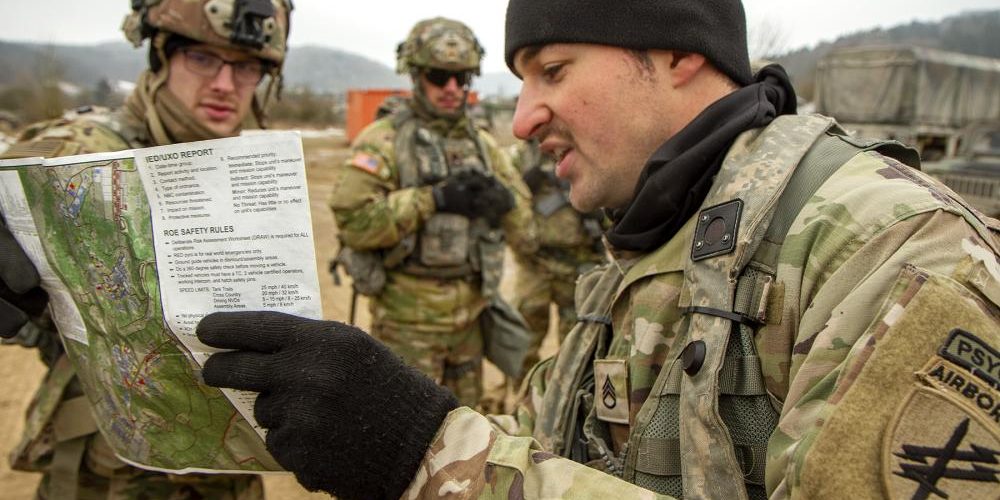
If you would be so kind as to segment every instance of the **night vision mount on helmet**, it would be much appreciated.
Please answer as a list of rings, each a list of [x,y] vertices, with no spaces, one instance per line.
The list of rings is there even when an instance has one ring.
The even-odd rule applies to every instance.
[[[279,73],[286,54],[292,4],[289,0],[131,0],[131,12],[125,19],[122,27],[127,39],[139,48],[145,38],[154,38],[160,32],[179,35],[198,42],[243,50],[259,58],[274,63]]]

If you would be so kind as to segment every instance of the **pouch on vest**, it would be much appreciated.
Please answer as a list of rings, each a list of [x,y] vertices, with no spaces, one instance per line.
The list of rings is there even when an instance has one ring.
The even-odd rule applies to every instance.
[[[505,245],[502,232],[497,230],[489,230],[478,235],[478,256],[472,260],[473,269],[479,272],[482,280],[481,290],[484,297],[490,300],[498,296],[498,292],[503,270]]]
[[[547,218],[563,207],[569,205],[568,201],[563,193],[559,191],[554,191],[547,194],[534,198],[533,208],[536,212],[543,217]]]
[[[336,266],[342,266],[353,282],[353,289],[358,293],[368,296],[378,295],[383,289],[386,283],[386,273],[382,258],[378,253],[365,251],[358,251],[342,245],[331,267],[331,271],[335,279],[339,279],[336,274]]]
[[[446,213],[436,213],[426,223],[420,238],[420,263],[425,266],[432,267],[443,267],[460,266],[467,262],[469,255],[469,232],[470,222],[468,218],[461,215]]]
[[[533,336],[521,314],[500,297],[496,296],[490,301],[480,317],[480,323],[484,339],[484,354],[486,358],[508,376],[516,379],[520,377],[524,362],[532,344]]]

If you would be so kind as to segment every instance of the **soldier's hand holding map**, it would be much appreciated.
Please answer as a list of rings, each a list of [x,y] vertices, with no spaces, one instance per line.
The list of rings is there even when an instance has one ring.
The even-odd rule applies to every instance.
[[[399,498],[415,473],[429,445],[448,412],[459,405],[450,392],[403,362],[398,356],[363,331],[336,321],[319,321],[273,312],[232,312],[207,315],[196,328],[201,342],[220,349],[236,349],[213,355],[204,365],[203,376],[209,385],[259,392],[255,409],[256,420],[267,429],[267,450],[307,488],[332,492],[339,498]]]
[[[39,288],[40,279],[36,269],[4,224],[0,221],[0,337],[10,338],[16,335],[29,318],[40,313],[47,303],[45,292]]]

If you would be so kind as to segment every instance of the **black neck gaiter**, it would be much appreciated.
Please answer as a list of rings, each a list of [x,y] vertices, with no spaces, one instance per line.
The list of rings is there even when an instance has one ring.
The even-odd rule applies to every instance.
[[[633,201],[625,208],[608,211],[614,225],[607,235],[608,240],[615,249],[648,252],[667,242],[699,208],[706,197],[728,150],[737,137],[745,131],[766,126],[777,116],[796,113],[796,100],[794,90],[782,66],[769,65],[759,71],[753,83],[730,94],[709,106],[689,124],[657,149],[647,162],[640,176]]]

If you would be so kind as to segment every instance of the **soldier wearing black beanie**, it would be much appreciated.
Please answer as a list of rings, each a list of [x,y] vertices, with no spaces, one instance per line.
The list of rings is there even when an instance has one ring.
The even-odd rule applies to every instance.
[[[505,60],[523,81],[511,125],[516,138],[537,140],[542,153],[555,157],[555,175],[570,184],[568,200],[579,211],[603,207],[613,224],[605,235],[610,262],[579,276],[574,295],[578,320],[555,355],[528,372],[515,415],[482,415],[457,403],[432,382],[403,364],[363,331],[334,321],[321,322],[272,313],[218,313],[199,324],[198,335],[205,344],[236,351],[217,354],[204,366],[208,383],[258,391],[257,420],[269,429],[268,449],[306,485],[349,498],[674,498],[739,499],[927,497],[931,488],[977,498],[997,498],[993,472],[974,480],[930,482],[914,471],[912,448],[1000,449],[992,423],[927,373],[963,369],[940,355],[958,338],[983,345],[983,352],[1000,345],[995,298],[956,279],[972,258],[995,262],[1000,254],[985,222],[953,200],[935,182],[903,164],[919,163],[901,144],[847,137],[831,117],[796,115],[796,95],[782,67],[770,64],[752,73],[748,61],[744,10],[738,0],[509,0]],[[983,271],[985,284],[1000,288],[1000,280]],[[960,376],[976,380],[975,368]]]
[[[510,0],[507,11],[505,46],[505,61],[514,73],[514,55],[519,49],[529,46],[556,43],[585,43],[615,46],[630,49],[662,49],[702,54],[719,70],[742,87],[752,82],[747,45],[746,21],[742,2],[738,0],[623,0],[619,1],[593,0],[576,1],[572,0]]]

